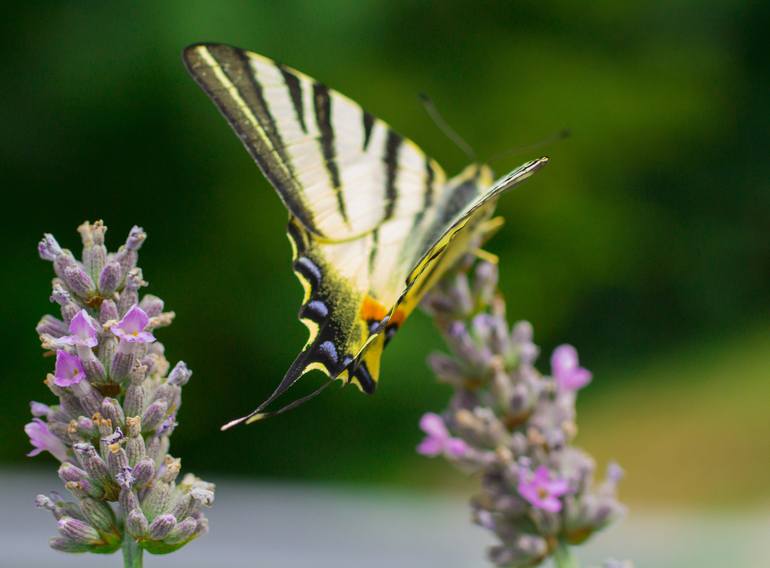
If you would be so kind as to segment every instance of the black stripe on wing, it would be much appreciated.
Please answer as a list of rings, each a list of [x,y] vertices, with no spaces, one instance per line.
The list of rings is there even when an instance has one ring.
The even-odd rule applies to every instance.
[[[336,196],[339,213],[345,222],[349,223],[346,206],[342,192],[339,172],[336,160],[336,155],[334,143],[334,132],[331,115],[331,100],[328,87],[317,82],[313,86],[313,98],[316,121],[320,134],[319,144],[324,158],[324,162],[330,178],[331,184]]]
[[[283,65],[279,64],[278,66],[289,93],[291,101],[295,111],[297,119],[303,132],[308,133],[305,121],[302,89],[302,85],[300,79],[296,75],[292,73]]]
[[[435,173],[431,160],[427,157],[425,160],[425,165],[426,179],[423,191],[423,200],[422,209],[415,215],[412,227],[413,232],[421,223],[426,213],[433,204],[435,187],[434,189]]]
[[[226,45],[214,44],[196,44],[186,48],[183,53],[183,60],[190,74],[212,100],[239,137],[267,179],[276,189],[289,210],[312,232],[322,235],[314,221],[311,211],[304,200],[283,143],[262,94],[262,88],[244,51]],[[231,92],[229,86],[223,83],[217,72],[221,73],[236,93]],[[248,113],[252,113],[260,128],[254,127]],[[244,109],[236,99],[237,95],[248,108]],[[207,60],[207,55],[213,62]]]
[[[374,123],[375,118],[371,114],[366,111],[362,110],[362,119],[364,132],[363,145],[363,150],[367,150],[372,130]]]
[[[398,192],[396,186],[396,180],[398,173],[398,154],[403,142],[403,137],[390,129],[387,135],[385,153],[383,159],[385,166],[386,190],[386,206],[383,218],[383,222],[392,218],[394,213],[398,196]]]

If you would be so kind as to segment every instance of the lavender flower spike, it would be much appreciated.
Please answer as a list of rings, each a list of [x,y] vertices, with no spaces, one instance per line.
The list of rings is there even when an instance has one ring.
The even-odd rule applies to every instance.
[[[42,259],[52,261],[56,273],[51,300],[57,304],[62,317],[45,316],[37,326],[44,348],[56,349],[55,371],[45,381],[58,402],[50,405],[34,401],[29,404],[34,419],[24,427],[33,447],[29,457],[48,451],[61,463],[58,473],[71,495],[69,502],[54,494],[38,497],[37,505],[53,513],[60,534],[48,541],[52,549],[64,552],[112,553],[122,548],[125,567],[141,568],[143,553],[164,554],[175,551],[207,531],[208,522],[202,511],[213,504],[214,486],[188,474],[180,483],[175,482],[182,463],[167,453],[181,403],[181,392],[192,372],[180,361],[169,374],[170,365],[150,329],[159,328],[139,304],[152,310],[153,319],[162,318],[166,326],[172,319],[162,312],[164,302],[155,296],[139,297],[139,289],[146,284],[136,263],[146,234],[136,226],[118,253],[108,254],[103,242],[106,227],[100,222],[80,226],[84,257],[81,263],[47,234],[37,248]],[[99,286],[95,288],[89,279],[98,276]]]
[[[594,459],[571,444],[577,432],[575,404],[577,392],[591,382],[591,373],[580,366],[576,349],[566,344],[555,349],[551,361],[552,377],[540,375],[535,366],[539,350],[533,341],[532,326],[522,321],[510,327],[504,319],[505,305],[497,289],[497,266],[467,258],[424,299],[422,306],[434,319],[453,355],[433,354],[429,360],[440,381],[450,385],[454,392],[447,409],[441,415],[429,413],[420,418],[420,427],[427,435],[417,448],[425,456],[442,456],[463,470],[479,474],[481,489],[472,499],[474,522],[497,536],[500,542],[488,550],[488,559],[498,567],[519,568],[541,565],[551,558],[557,568],[577,568],[570,547],[581,543],[622,515],[624,508],[616,499],[616,487],[622,472],[616,464],[609,467],[605,481],[594,483]]]

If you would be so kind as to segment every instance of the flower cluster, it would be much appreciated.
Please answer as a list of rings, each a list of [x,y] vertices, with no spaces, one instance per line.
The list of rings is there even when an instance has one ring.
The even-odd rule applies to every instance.
[[[32,421],[24,428],[33,446],[30,457],[48,450],[60,463],[59,476],[74,500],[67,500],[56,493],[37,496],[36,504],[51,511],[57,520],[60,535],[49,540],[52,548],[67,552],[111,553],[122,546],[127,565],[141,566],[141,551],[164,553],[174,551],[207,531],[208,523],[200,508],[213,504],[214,486],[188,474],[177,484],[181,461],[168,454],[170,436],[177,424],[176,416],[181,404],[181,390],[192,374],[181,360],[170,370],[162,346],[152,332],[171,323],[174,312],[165,312],[163,300],[147,293],[140,298],[140,289],[147,285],[137,264],[138,251],[147,236],[139,226],[132,229],[125,244],[116,253],[108,253],[104,244],[105,226],[99,221],[78,227],[83,243],[82,261],[76,260],[71,252],[61,248],[52,235],[46,233],[37,250],[42,258],[52,262],[55,273],[51,298],[60,308],[61,318],[46,314],[36,326],[44,349],[55,354],[55,370],[44,382],[59,401],[55,406],[31,402]]]
[[[489,550],[490,561],[499,566],[518,567],[537,565],[553,556],[559,565],[570,565],[559,560],[569,553],[569,545],[579,544],[622,514],[624,508],[616,499],[616,486],[622,475],[620,467],[610,463],[605,480],[597,484],[593,482],[595,463],[589,455],[570,444],[577,433],[575,405],[577,392],[591,382],[591,373],[580,366],[576,350],[567,344],[557,348],[551,356],[551,376],[541,375],[534,366],[538,353],[529,323],[519,322],[509,329],[505,317],[505,305],[497,290],[497,265],[482,261],[448,275],[423,301],[423,308],[432,315],[454,356],[435,352],[428,361],[439,380],[450,385],[454,390],[448,409],[441,414],[425,414],[419,424],[426,436],[417,450],[426,456],[442,456],[463,470],[481,475],[481,491],[472,499],[473,519],[477,524],[495,533],[500,543]]]

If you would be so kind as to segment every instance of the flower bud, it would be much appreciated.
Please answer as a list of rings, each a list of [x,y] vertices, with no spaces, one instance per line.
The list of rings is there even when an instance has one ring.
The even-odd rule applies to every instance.
[[[116,519],[113,511],[110,506],[103,502],[88,497],[80,500],[80,508],[88,523],[101,533],[114,531],[116,527]]]
[[[79,482],[87,478],[88,475],[86,471],[68,462],[64,462],[58,469],[58,475],[63,482]]]
[[[131,510],[127,517],[126,526],[128,534],[134,538],[139,539],[146,536],[149,528],[149,524],[146,517],[140,509],[136,508]]]
[[[66,267],[63,274],[63,279],[68,288],[77,295],[85,299],[95,291],[95,286],[93,280],[80,265]]]
[[[157,400],[148,406],[142,417],[142,427],[145,432],[149,432],[155,430],[161,423],[165,417],[168,406],[168,403],[164,400]]]
[[[179,398],[180,388],[172,384],[164,383],[159,386],[154,393],[151,402],[162,400],[166,403],[167,408],[170,407],[176,406],[175,401]]]
[[[118,342],[116,338],[112,337],[104,337],[101,341],[98,347],[97,354],[105,369],[111,372],[112,364],[114,356],[117,351]],[[115,380],[110,382],[116,382]]]
[[[110,472],[114,478],[116,477],[129,467],[129,463],[127,455],[124,449],[117,443],[115,444],[111,444],[108,449],[107,461]]]
[[[156,468],[160,466],[162,460],[168,448],[168,439],[165,435],[161,437],[157,436],[152,436],[149,440],[149,444],[147,444],[146,451],[147,457],[153,460],[156,465]]]
[[[452,284],[447,292],[457,315],[465,316],[473,312],[474,302],[467,276],[463,273],[457,273],[452,280]]]
[[[119,263],[112,261],[105,264],[98,274],[98,284],[100,293],[104,296],[109,296],[113,294],[118,287],[122,279],[121,267]]]
[[[137,493],[133,488],[135,481],[131,471],[126,469],[119,477],[118,480],[120,484],[120,489],[118,501],[124,513],[139,507],[139,501]]]
[[[162,540],[176,527],[177,521],[173,514],[164,514],[155,518],[149,527],[149,537],[155,540]]]
[[[184,361],[179,361],[172,370],[168,377],[168,383],[181,387],[183,387],[189,380],[192,374]]]
[[[43,260],[54,261],[58,256],[62,254],[62,249],[54,237],[50,233],[45,233],[43,238],[38,245],[38,251],[39,255]]]
[[[133,473],[136,485],[141,488],[149,484],[155,475],[155,464],[153,460],[149,458],[144,458],[139,461],[133,469]]]
[[[142,414],[144,406],[145,393],[143,385],[138,384],[132,384],[127,388],[124,400],[124,411],[129,416],[138,416]]]
[[[141,247],[147,236],[143,229],[141,227],[135,225],[131,229],[125,244],[127,250],[136,252]]]
[[[101,408],[101,412],[102,416],[110,420],[113,426],[120,429],[125,423],[125,417],[124,412],[117,400],[106,396],[102,401]]]
[[[527,566],[536,564],[547,555],[548,551],[547,541],[544,538],[534,535],[523,534],[513,539],[505,546],[496,546],[490,547],[488,556],[491,562],[498,566]]]
[[[131,307],[137,304],[139,300],[138,295],[138,290],[147,284],[143,279],[141,269],[137,268],[133,268],[128,271],[125,280],[125,286],[121,293],[117,303],[118,309],[121,316],[126,314]]]
[[[64,322],[53,316],[46,314],[40,320],[36,327],[36,332],[40,335],[46,334],[55,338],[59,338],[68,334],[68,327]]]
[[[491,362],[492,355],[486,346],[477,344],[471,338],[463,322],[457,321],[450,326],[447,341],[452,349],[463,362],[472,369],[476,376],[484,374]]]
[[[50,300],[59,304],[65,325],[69,325],[70,322],[81,309],[72,299],[70,294],[63,286],[62,281],[57,279],[54,283]]]
[[[199,522],[192,518],[187,518],[177,524],[175,528],[170,532],[165,541],[170,544],[177,544],[188,540],[194,536]]]
[[[160,477],[161,481],[171,484],[173,484],[177,477],[181,469],[181,460],[168,455],[164,459],[164,468]]]
[[[117,307],[114,301],[110,299],[105,299],[102,303],[100,307],[99,318],[99,322],[103,325],[111,320],[119,320],[119,315]]]
[[[146,314],[151,318],[159,315],[163,312],[164,304],[163,300],[151,294],[145,294],[138,306],[143,309]]]
[[[480,262],[475,270],[473,286],[473,295],[476,299],[477,305],[488,305],[492,300],[497,288],[498,276],[498,269],[496,265],[490,262]]]
[[[129,427],[129,433],[125,447],[129,462],[129,465],[133,467],[145,457],[146,453],[146,449],[144,440],[140,433],[130,434],[134,430]],[[135,423],[141,429],[141,422],[139,417],[128,417],[127,422]]]
[[[62,517],[58,522],[58,528],[61,535],[77,543],[84,544],[98,544],[101,538],[95,528],[83,521],[69,517]]]
[[[60,254],[53,260],[54,270],[58,278],[64,280],[66,271],[68,268],[77,267],[78,264],[71,252],[63,248]]]
[[[122,348],[122,345],[119,344],[117,349],[112,359],[112,362],[110,374],[112,379],[116,381],[120,381],[128,377],[130,372],[136,361],[136,354],[132,351],[127,351]]]
[[[83,443],[73,444],[73,448],[83,468],[88,474],[91,480],[104,489],[106,495],[113,501],[118,489],[112,478],[108,467],[104,460],[99,456],[91,444]]]
[[[171,485],[165,482],[158,480],[152,486],[142,501],[142,509],[149,519],[153,519],[158,515],[168,511],[172,496],[172,489]]]
[[[80,404],[87,414],[91,415],[99,412],[103,398],[99,391],[92,387],[88,381],[82,380],[79,383],[73,384],[69,387],[77,398]]]
[[[92,278],[97,278],[99,274],[106,262],[107,254],[106,248],[104,245],[104,233],[106,229],[101,221],[97,221],[92,225],[87,222],[83,224],[78,228],[84,245],[82,256],[84,266]]]
[[[49,539],[49,546],[54,550],[71,553],[79,553],[88,551],[90,549],[90,545],[77,542],[67,537],[60,536],[58,537],[53,537]]]
[[[195,520],[197,520],[196,528],[194,532],[193,537],[194,538],[207,534],[209,529],[209,524],[208,520],[205,516],[201,516]]]
[[[105,369],[101,361],[95,356],[90,348],[82,346],[78,346],[77,349],[78,355],[86,373],[87,378],[93,383],[100,383],[104,381],[106,377]]]

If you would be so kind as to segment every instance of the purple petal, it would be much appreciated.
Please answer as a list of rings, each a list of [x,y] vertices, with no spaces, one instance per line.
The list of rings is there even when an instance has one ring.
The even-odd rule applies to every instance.
[[[152,333],[143,331],[141,332],[126,333],[124,330],[113,327],[112,330],[115,336],[128,343],[150,343],[155,341],[156,339]]]
[[[564,373],[556,377],[557,384],[560,389],[570,391],[576,391],[584,387],[590,383],[592,379],[592,373],[584,368],[581,367]]]
[[[557,376],[575,369],[578,365],[578,355],[576,350],[573,346],[565,344],[556,348],[553,353],[551,359],[551,366],[553,374]]]
[[[426,413],[421,417],[419,425],[422,430],[427,434],[434,437],[444,439],[448,437],[448,432],[442,418],[438,414],[432,413]]]
[[[67,452],[66,447],[62,441],[50,432],[47,424],[38,418],[34,418],[33,421],[25,425],[24,429],[29,438],[30,442],[34,447],[27,455],[33,457],[39,454],[43,451],[48,451],[62,462],[67,460]]]
[[[534,506],[545,511],[553,513],[557,513],[561,510],[562,506],[561,502],[557,497],[549,496],[545,498],[538,501],[540,502]]]
[[[546,487],[545,487],[549,494],[556,497],[560,497],[570,492],[569,485],[566,480],[560,479],[555,479],[547,483]]]
[[[112,333],[123,341],[130,343],[149,343],[155,341],[155,337],[149,332],[144,331],[149,322],[149,318],[143,310],[135,304],[128,311],[120,321],[111,328]]]
[[[145,329],[149,321],[147,314],[135,304],[126,313],[119,323],[119,326],[130,333],[137,333]]]
[[[34,417],[38,417],[47,416],[51,410],[49,406],[39,402],[31,401],[30,404],[30,409],[31,413]]]
[[[442,453],[444,445],[442,441],[435,438],[430,437],[426,437],[417,447],[417,452],[423,455],[427,456],[432,457],[436,456]]]
[[[535,471],[534,476],[533,483],[540,485],[547,483],[550,479],[550,470],[544,465],[540,465]]]
[[[468,447],[464,440],[457,438],[450,438],[445,442],[445,447],[447,454],[453,457],[459,458],[465,456],[468,450]]]
[[[69,325],[69,336],[62,338],[62,341],[67,340],[66,342],[73,345],[80,345],[90,347],[95,347],[98,343],[98,337],[99,327],[95,320],[89,316],[85,309],[83,309],[75,315]]]
[[[517,489],[520,495],[526,500],[532,504],[534,504],[539,501],[536,484],[530,481],[521,481],[518,485]]]
[[[85,372],[82,364],[78,356],[70,354],[63,350],[58,350],[56,358],[54,382],[57,386],[66,387],[79,383],[85,376]]]

